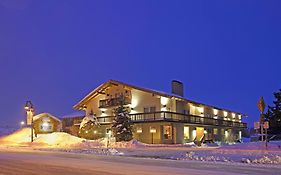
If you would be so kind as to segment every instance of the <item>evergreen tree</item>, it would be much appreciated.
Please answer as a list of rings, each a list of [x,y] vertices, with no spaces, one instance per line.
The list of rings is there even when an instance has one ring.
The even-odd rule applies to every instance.
[[[278,92],[274,93],[275,100],[273,102],[273,106],[268,106],[268,110],[265,116],[266,120],[270,121],[269,122],[269,133],[272,134],[281,134],[281,88]]]
[[[114,114],[115,112],[115,117],[113,121],[112,129],[113,131],[113,135],[116,139],[117,142],[122,141],[128,141],[132,140],[133,136],[132,132],[132,128],[131,119],[130,119],[128,110],[124,105],[124,98],[122,97],[120,97],[119,106],[115,109]]]
[[[96,124],[94,121],[90,120],[82,126],[79,130],[79,137],[87,139],[94,140],[101,138],[102,138],[103,134],[101,126]]]

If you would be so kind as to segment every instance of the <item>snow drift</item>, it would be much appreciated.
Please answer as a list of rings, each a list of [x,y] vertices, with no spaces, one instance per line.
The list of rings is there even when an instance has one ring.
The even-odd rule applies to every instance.
[[[99,147],[104,145],[104,141],[102,140],[88,140],[76,137],[64,132],[56,132],[48,134],[40,134],[36,137],[34,137],[34,142],[30,144],[31,137],[31,133],[30,128],[23,128],[7,136],[1,137],[0,140],[1,145],[18,145],[22,146],[26,145],[35,146],[57,148],[84,148]]]

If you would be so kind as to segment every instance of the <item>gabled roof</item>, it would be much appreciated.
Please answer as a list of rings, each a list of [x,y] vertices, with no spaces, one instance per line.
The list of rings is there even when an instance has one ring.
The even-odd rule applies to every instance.
[[[206,106],[220,110],[222,110],[230,112],[234,112],[241,115],[246,116],[246,115],[239,112],[237,112],[225,109],[219,108],[214,106],[201,103],[193,101],[177,95],[173,94],[171,94],[155,90],[132,85],[115,80],[110,80],[102,84],[95,89],[91,92],[85,97],[81,100],[75,105],[73,107],[74,109],[81,110],[86,103],[95,97],[100,94],[105,94],[105,90],[111,86],[112,85],[121,85],[125,86],[129,88],[135,89],[146,92],[153,93],[153,94],[169,98],[172,98],[180,100],[197,105],[202,106]]]
[[[61,120],[54,116],[48,113],[43,113],[39,114],[35,116],[33,116],[33,121],[35,121],[41,118],[42,117],[48,117],[53,118],[53,119],[58,121],[61,122]]]

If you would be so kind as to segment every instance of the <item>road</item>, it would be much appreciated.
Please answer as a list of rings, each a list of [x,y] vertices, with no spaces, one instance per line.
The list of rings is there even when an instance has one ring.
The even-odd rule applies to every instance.
[[[152,159],[130,157],[110,156],[101,156],[82,154],[77,154],[57,152],[27,151],[18,151],[0,150],[0,175],[57,175],[63,174],[68,175],[124,175],[122,174],[131,175],[154,175],[158,174],[165,175],[175,174],[196,175],[206,174],[211,175],[220,175],[251,174],[260,175],[269,174],[281,174],[280,170],[280,166],[258,166],[239,164],[205,162],[183,161]]]

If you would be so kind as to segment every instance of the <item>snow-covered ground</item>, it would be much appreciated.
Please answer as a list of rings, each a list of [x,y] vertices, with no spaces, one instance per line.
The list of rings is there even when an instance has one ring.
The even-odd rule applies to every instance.
[[[133,157],[138,157],[158,159],[167,159],[187,161],[201,161],[224,162],[233,163],[235,162],[251,164],[272,164],[281,165],[281,141],[277,142],[269,142],[266,149],[264,142],[252,142],[230,145],[219,146],[215,145],[210,146],[206,145],[199,147],[195,146],[193,143],[187,144],[170,145],[156,144],[153,145],[141,143],[135,140],[128,142],[108,143],[106,139],[94,140],[88,140],[76,137],[64,132],[56,132],[49,134],[43,134],[39,135],[35,138],[33,143],[30,143],[30,128],[23,128],[9,135],[0,138],[0,144],[2,148],[18,147],[43,151],[53,151],[100,155],[115,155]]]

